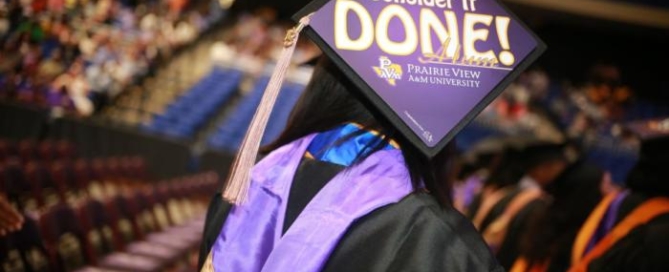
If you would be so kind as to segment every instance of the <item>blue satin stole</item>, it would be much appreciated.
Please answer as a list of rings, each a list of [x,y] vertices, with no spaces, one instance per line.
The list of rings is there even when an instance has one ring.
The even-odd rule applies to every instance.
[[[359,124],[349,123],[329,131],[317,134],[309,146],[305,155],[308,158],[348,167],[355,163],[357,158],[361,155],[366,156],[378,145],[382,143],[383,139],[382,135],[375,131],[364,130]],[[398,149],[398,145],[390,139],[380,150],[387,150]]]

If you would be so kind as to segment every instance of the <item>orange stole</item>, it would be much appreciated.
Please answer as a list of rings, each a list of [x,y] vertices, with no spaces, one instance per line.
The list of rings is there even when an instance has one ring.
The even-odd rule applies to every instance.
[[[578,234],[574,243],[572,250],[572,257],[571,263],[574,264],[578,263],[584,255],[586,247],[596,231],[600,223],[603,219],[611,204],[618,196],[618,193],[612,193],[603,198],[587,219]]]
[[[529,265],[524,257],[519,257],[515,262],[511,269],[510,268],[509,272],[543,272],[547,271],[549,263],[551,263],[549,261],[545,261],[538,264],[534,264],[530,266]]]
[[[580,261],[573,263],[572,268],[568,271],[573,272],[587,272],[588,266],[591,262],[605,253],[621,239],[625,237],[630,231],[639,226],[647,223],[658,216],[669,213],[669,198],[659,197],[648,200],[634,210],[631,214],[626,217],[616,226],[584,257]],[[608,196],[604,201],[609,200],[607,207],[609,206],[612,200],[611,201]],[[593,215],[597,212],[600,207],[598,206]],[[590,217],[586,223],[589,223]],[[579,232],[579,239],[581,235]]]
[[[518,213],[532,201],[541,197],[542,193],[541,189],[531,188],[533,189],[525,189],[512,200],[501,215],[481,234],[495,254],[498,251],[505,239],[508,231],[509,225]]]

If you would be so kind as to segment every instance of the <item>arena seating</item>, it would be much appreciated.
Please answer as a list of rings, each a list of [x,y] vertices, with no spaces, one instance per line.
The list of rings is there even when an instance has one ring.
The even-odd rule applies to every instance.
[[[197,83],[188,91],[168,106],[164,113],[155,117],[149,124],[142,126],[144,130],[163,134],[180,138],[190,138],[219,110],[221,106],[227,102],[235,93],[242,77],[242,72],[235,70],[231,70],[219,68],[215,68],[205,77]]]
[[[23,267],[31,271],[191,271],[193,266],[192,257],[197,251],[203,224],[203,218],[211,193],[218,188],[218,176],[213,173],[203,173],[171,180],[152,183],[148,178],[143,160],[134,156],[89,159],[77,157],[73,147],[65,142],[44,141],[39,143],[26,141],[16,144],[0,139],[0,194],[4,195],[26,216],[26,223],[21,231],[0,238],[0,263],[4,268]]]
[[[262,78],[257,80],[251,92],[241,100],[232,113],[219,126],[215,133],[209,138],[208,143],[211,148],[234,152],[238,149],[259,103],[269,80],[268,78]],[[291,110],[297,101],[304,87],[304,86],[292,83],[285,83],[280,93],[269,120],[263,139],[262,144],[265,144],[272,140],[276,139],[285,126]]]

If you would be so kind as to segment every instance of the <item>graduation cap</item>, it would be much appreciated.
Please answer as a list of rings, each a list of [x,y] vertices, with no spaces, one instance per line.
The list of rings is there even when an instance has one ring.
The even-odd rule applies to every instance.
[[[628,124],[627,128],[639,137],[641,144],[637,163],[631,171],[626,182],[628,187],[634,191],[641,192],[651,195],[660,195],[669,196],[669,183],[666,179],[666,167],[669,163],[669,131],[669,118],[641,121]]]
[[[536,143],[529,145],[523,150],[524,158],[528,166],[532,166],[541,164],[545,162],[554,161],[563,161],[568,162],[570,157],[568,154],[567,145],[562,143],[552,143],[544,142],[542,143]]]
[[[651,160],[659,164],[665,164],[669,163],[669,143],[669,118],[665,119],[657,119],[634,122],[627,125],[627,128],[637,136],[638,136],[641,142],[639,155],[641,160]]]
[[[514,15],[496,0],[315,0],[308,5],[294,17],[300,24],[288,33],[284,50],[233,166],[224,197],[235,203],[242,202],[248,188],[249,173],[254,164],[262,134],[287,68],[298,35],[302,32],[318,45],[323,52],[355,85],[376,110],[384,115],[394,127],[426,156],[431,158],[440,152],[450,140],[498,95],[545,50],[545,45]]]

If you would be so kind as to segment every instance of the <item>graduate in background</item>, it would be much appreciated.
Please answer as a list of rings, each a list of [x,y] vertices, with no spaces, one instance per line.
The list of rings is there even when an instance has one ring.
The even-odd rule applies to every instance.
[[[640,122],[628,126],[642,139],[639,160],[628,176],[626,183],[628,190],[618,193],[613,193],[605,197],[591,214],[580,230],[573,247],[571,272],[626,271],[669,271],[669,258],[667,258],[667,245],[669,245],[669,184],[666,173],[669,162],[669,118],[668,120]]]
[[[545,191],[565,169],[569,163],[568,149],[566,144],[543,143],[529,146],[523,152],[523,159],[525,163],[527,172],[519,182],[515,191],[510,194],[512,198],[502,214],[492,223],[490,227],[483,235],[486,240],[494,245],[499,245],[496,256],[501,265],[507,269],[511,267],[520,254],[521,236],[529,230],[529,223],[530,215],[545,204],[547,200]]]
[[[487,243],[492,249],[501,265],[507,269],[511,267],[519,255],[520,240],[521,234],[527,231],[530,215],[537,209],[545,204],[544,191],[567,166],[566,145],[550,143],[533,143],[523,147],[516,147],[510,146],[506,151],[504,161],[496,173],[491,174],[481,195],[480,203],[475,204],[473,220],[474,224],[482,234]]]
[[[604,195],[601,188],[605,178],[604,172],[595,166],[584,162],[577,162],[569,167],[565,172],[560,175],[552,185],[548,187],[546,191],[549,196],[549,201],[544,202],[530,215],[528,231],[522,234],[520,246],[521,257],[517,259],[510,272],[559,272],[568,270],[571,263],[571,254],[573,243],[579,229]]]
[[[525,172],[524,164],[520,147],[507,144],[505,146],[500,159],[499,166],[492,171],[484,182],[484,184],[480,194],[473,200],[468,209],[468,216],[479,231],[484,231],[494,219],[498,217],[505,205],[499,203],[504,197],[511,193],[516,186],[519,180],[524,176]]]
[[[492,172],[496,170],[502,160],[504,148],[504,143],[502,138],[490,138],[483,141],[473,147],[471,152],[467,153],[462,156],[462,165],[458,172],[458,182],[454,183],[453,194],[453,204],[456,209],[464,214],[470,214],[469,209],[479,195],[484,184]]]

